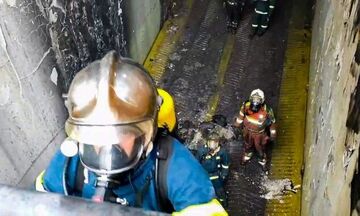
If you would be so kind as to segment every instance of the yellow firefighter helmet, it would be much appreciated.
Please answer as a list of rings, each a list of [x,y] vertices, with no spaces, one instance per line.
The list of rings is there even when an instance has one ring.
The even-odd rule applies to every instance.
[[[157,89],[158,93],[162,99],[162,103],[158,114],[158,126],[159,128],[163,128],[167,127],[167,129],[171,132],[173,131],[176,125],[176,117],[174,101],[171,95],[166,91],[162,89],[159,88]]]

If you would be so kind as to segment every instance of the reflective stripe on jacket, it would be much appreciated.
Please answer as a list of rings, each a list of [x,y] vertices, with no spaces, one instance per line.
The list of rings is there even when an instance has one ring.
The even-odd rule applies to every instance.
[[[170,157],[169,162],[167,179],[168,197],[177,212],[186,208],[194,205],[208,203],[215,198],[215,194],[214,189],[205,171],[192,155],[182,144],[175,140],[172,144],[173,146],[173,153]],[[130,206],[136,206],[136,191],[142,188],[146,181],[150,178],[150,184],[148,190],[143,195],[143,201],[140,207],[147,210],[152,210],[159,211],[160,208],[157,201],[156,191],[154,177],[154,167],[156,156],[156,148],[154,148],[145,161],[141,164],[137,170],[129,173],[130,181],[124,179],[124,184],[112,191],[119,197],[126,200]],[[44,187],[49,191],[64,194],[63,183],[63,172],[67,159],[59,150],[55,155],[44,174],[43,183]],[[96,177],[94,173],[88,171],[88,176],[85,176],[86,181],[81,192],[74,191],[76,182],[77,166],[79,162],[79,156],[71,157],[68,166],[68,170],[66,178],[66,182],[68,186],[68,191],[70,195],[81,196],[85,198],[91,198],[95,191],[95,187]]]

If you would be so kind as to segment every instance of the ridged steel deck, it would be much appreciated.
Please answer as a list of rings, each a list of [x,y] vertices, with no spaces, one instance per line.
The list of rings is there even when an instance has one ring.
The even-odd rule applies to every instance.
[[[287,96],[280,96],[280,89],[283,72],[284,59],[287,43],[289,17],[292,6],[292,1],[279,0],[269,30],[261,37],[248,38],[251,28],[251,17],[254,11],[248,3],[242,16],[239,28],[235,36],[226,32],[225,9],[222,5],[222,1],[202,0],[188,0],[175,18],[166,22],[144,64],[150,71],[160,86],[174,95],[178,117],[180,121],[189,120],[198,123],[214,114],[223,114],[231,121],[238,111],[242,102],[247,99],[251,91],[256,88],[260,88],[265,91],[267,103],[273,108],[277,116],[277,110],[284,113],[292,109],[292,105],[280,102],[281,108],[278,110],[279,98],[286,100]],[[230,177],[226,185],[229,195],[229,205],[227,209],[230,215],[265,215],[270,214],[281,215],[285,213],[292,215],[299,215],[300,207],[299,202],[294,202],[292,210],[280,210],[289,208],[287,200],[283,206],[279,201],[269,202],[262,197],[264,190],[262,184],[265,174],[255,157],[245,166],[240,166],[240,153],[243,141],[239,140],[228,143],[227,147],[231,156]],[[274,158],[270,165],[270,177],[282,178],[287,177],[294,178],[295,183],[301,175],[293,176],[287,160],[282,159],[297,157],[293,154],[294,150],[290,146],[282,144],[282,135],[279,139],[280,146],[275,146]],[[286,90],[283,84],[282,95],[295,93],[293,88]],[[279,113],[281,128],[287,128],[287,122],[281,121],[283,115]],[[287,86],[292,87],[290,81]]]

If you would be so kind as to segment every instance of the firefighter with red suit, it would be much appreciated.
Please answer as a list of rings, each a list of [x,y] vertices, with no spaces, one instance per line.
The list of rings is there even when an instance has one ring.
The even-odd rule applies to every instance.
[[[270,141],[274,140],[276,136],[276,130],[275,119],[272,108],[265,104],[265,98],[264,93],[261,89],[256,89],[251,92],[249,99],[242,104],[240,111],[238,115],[235,119],[234,126],[240,128],[241,128],[244,142],[244,147],[242,153],[242,164],[244,164],[250,160],[255,150],[258,154],[259,158],[259,163],[263,166],[265,166],[267,161],[266,151],[266,147]]]

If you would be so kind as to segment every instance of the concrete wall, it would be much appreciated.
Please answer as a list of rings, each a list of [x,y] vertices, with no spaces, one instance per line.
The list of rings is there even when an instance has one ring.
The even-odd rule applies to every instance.
[[[63,140],[63,125],[65,118],[65,110],[56,83],[56,73],[51,74],[55,65],[53,52],[50,46],[49,38],[46,33],[45,22],[39,14],[37,7],[33,3],[24,1],[22,6],[14,0],[0,1],[0,81],[0,183],[15,185],[29,185],[40,170],[39,167],[43,168],[59,143]]]
[[[64,91],[66,91],[73,77],[79,70],[87,65],[91,62],[102,57],[110,50],[115,50],[124,56],[132,58],[142,64],[159,30],[161,21],[161,12],[165,10],[170,2],[167,0],[162,3],[158,0],[90,0],[86,1],[70,0],[66,1],[62,0],[36,0],[42,14],[49,23],[48,27],[51,38],[52,46],[56,54],[56,59],[63,83]]]
[[[161,5],[159,0],[125,0],[124,8],[125,20],[128,26],[127,31],[127,35],[129,46],[129,55],[134,59],[141,63],[145,60],[148,52],[152,45],[154,40],[159,32],[161,20]]]
[[[305,150],[305,169],[303,185],[302,210],[302,215],[350,215],[350,186],[358,157],[359,149],[360,134],[355,134],[353,130],[345,126],[349,110],[350,97],[356,86],[360,70],[358,65],[354,61],[354,56],[358,42],[358,0],[317,0],[313,29],[311,64],[310,75],[306,137]]]
[[[47,166],[51,157],[65,137],[63,127],[67,114],[60,94],[66,92],[72,78],[76,72],[101,55],[111,49],[116,49],[124,55],[132,57],[142,63],[146,56],[160,28],[161,12],[169,1],[151,0],[114,0],[98,1],[26,0],[0,0],[0,137],[0,183],[27,187],[31,185],[37,174]],[[104,14],[109,17],[102,17]]]

